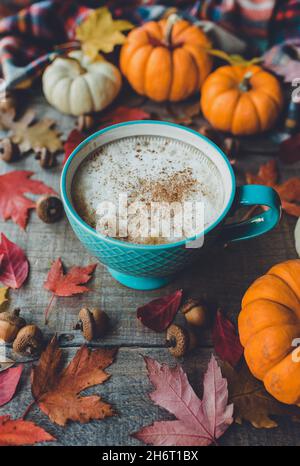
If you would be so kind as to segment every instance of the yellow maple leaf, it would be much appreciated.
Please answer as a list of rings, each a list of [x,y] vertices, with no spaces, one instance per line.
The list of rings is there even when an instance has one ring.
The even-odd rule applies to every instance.
[[[91,12],[87,18],[76,28],[76,38],[81,42],[81,46],[84,53],[89,56],[92,60],[96,60],[100,51],[107,53],[111,53],[116,45],[123,44],[126,38],[124,34],[120,31],[125,31],[133,28],[134,27],[128,20],[114,20],[109,10],[105,7],[102,7]]]
[[[0,309],[2,305],[8,301],[8,300],[6,296],[8,289],[9,288],[4,287],[0,287]]]

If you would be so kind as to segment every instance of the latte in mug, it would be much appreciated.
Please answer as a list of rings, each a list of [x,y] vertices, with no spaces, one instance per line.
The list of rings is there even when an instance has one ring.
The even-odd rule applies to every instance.
[[[72,184],[72,202],[79,216],[88,224],[102,234],[111,236],[127,242],[141,244],[162,244],[181,240],[189,237],[201,217],[202,226],[195,234],[212,224],[219,216],[224,204],[224,190],[222,178],[216,165],[200,150],[180,140],[159,136],[129,136],[104,145],[88,156],[77,169]]]

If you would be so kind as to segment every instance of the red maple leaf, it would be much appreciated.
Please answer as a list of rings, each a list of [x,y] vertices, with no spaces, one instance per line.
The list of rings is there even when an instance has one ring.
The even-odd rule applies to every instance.
[[[71,154],[80,143],[85,139],[85,135],[77,129],[73,129],[69,134],[64,144],[65,158],[64,156],[63,165],[64,165]]]
[[[0,407],[7,403],[12,399],[14,395],[22,373],[23,367],[24,366],[20,365],[14,368],[10,368],[0,373]]]
[[[293,177],[282,183],[278,183],[278,172],[275,159],[268,162],[260,166],[258,173],[255,175],[248,172],[246,174],[246,180],[248,184],[263,184],[274,188],[280,197],[283,211],[289,214],[298,217],[300,216],[300,177]],[[263,208],[267,210],[267,207]]]
[[[57,440],[48,433],[43,429],[34,424],[33,422],[25,421],[22,419],[12,420],[9,415],[0,416],[0,446],[11,446],[32,445],[36,443],[47,441],[52,441]]]
[[[28,275],[29,269],[29,264],[25,254],[23,250],[16,244],[12,242],[1,232],[0,255],[0,280],[3,284],[7,286],[15,289],[20,288],[26,279]]]
[[[85,267],[75,266],[71,267],[65,275],[61,258],[58,258],[52,265],[45,282],[44,287],[53,293],[52,297],[45,313],[45,320],[47,320],[50,308],[54,296],[67,297],[76,294],[81,294],[90,290],[89,288],[83,285],[89,281],[93,272],[98,264],[91,264]]]
[[[224,361],[228,362],[232,367],[236,366],[240,360],[242,356],[244,351],[237,334],[234,326],[231,321],[224,316],[220,310],[218,309],[212,333],[212,337],[215,350],[217,355]]]
[[[221,371],[214,356],[212,356],[205,374],[203,384],[203,396],[202,400],[198,398],[190,384],[186,375],[180,366],[171,368],[164,364],[162,365],[150,357],[145,358],[150,382],[154,385],[155,389],[150,395],[150,399],[156,404],[173,414],[177,420],[155,422],[151,425],[143,428],[132,436],[146,443],[161,446],[205,446],[215,442],[227,429],[233,421],[233,405],[228,405],[228,396],[227,381],[222,376]]]
[[[25,193],[38,194],[55,194],[55,191],[40,181],[29,179],[34,173],[30,171],[13,171],[6,174],[0,175],[0,215],[5,221],[11,218],[13,222],[19,225],[22,229],[26,228],[30,209],[34,209],[36,206],[35,202],[23,196]]]
[[[137,311],[137,318],[141,321],[143,325],[157,332],[163,332],[170,325],[174,318],[179,308],[181,302],[183,291],[178,289],[175,293],[153,300],[145,305],[138,308]]]
[[[139,108],[122,106],[120,106],[104,114],[98,121],[100,125],[99,129],[115,124],[128,121],[135,120],[141,120],[150,118],[150,114],[146,112]]]

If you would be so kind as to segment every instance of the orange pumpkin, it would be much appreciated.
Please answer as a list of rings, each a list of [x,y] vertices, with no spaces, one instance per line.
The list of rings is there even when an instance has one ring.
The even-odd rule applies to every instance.
[[[281,111],[283,104],[283,94],[278,80],[271,74],[265,71],[261,67],[254,65],[249,66],[237,65],[230,65],[220,67],[208,77],[203,86],[201,92],[201,106],[203,114],[213,127],[219,130],[232,133],[236,135],[247,135],[259,133],[270,129],[274,124]]]
[[[180,101],[197,92],[212,68],[212,60],[205,50],[211,45],[205,34],[197,27],[184,20],[174,20],[173,14],[167,20],[162,20],[157,22],[151,21],[131,31],[128,36],[126,42],[121,49],[120,60],[120,66],[121,70],[135,91],[156,101]]]
[[[299,342],[300,334],[300,259],[283,262],[276,265],[269,270],[267,274],[259,278],[249,287],[242,300],[242,307],[238,323],[241,342],[245,349],[245,358],[250,370],[255,377],[262,380],[268,392],[281,402],[300,405],[300,348],[295,346]]]

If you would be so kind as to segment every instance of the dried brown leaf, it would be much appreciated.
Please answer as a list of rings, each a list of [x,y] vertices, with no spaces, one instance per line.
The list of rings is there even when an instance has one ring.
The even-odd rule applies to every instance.
[[[253,377],[245,363],[244,363],[239,371],[234,370],[228,363],[222,363],[222,372],[228,382],[229,398],[229,402],[234,404],[234,412],[235,422],[240,424],[244,421],[249,421],[255,428],[273,428],[279,426],[273,416],[277,417],[287,416],[291,417],[294,421],[300,421],[300,408],[288,405],[284,405],[276,400],[267,393],[262,383]]]
[[[38,364],[32,371],[32,393],[40,408],[56,424],[63,426],[70,420],[86,423],[93,419],[103,419],[114,414],[112,407],[98,396],[94,395],[86,396],[80,396],[80,393],[85,389],[104,382],[111,376],[103,370],[113,362],[117,349],[98,349],[91,351],[85,346],[81,347],[77,352],[73,359],[66,368],[62,369],[62,352],[55,336],[42,354]]]

